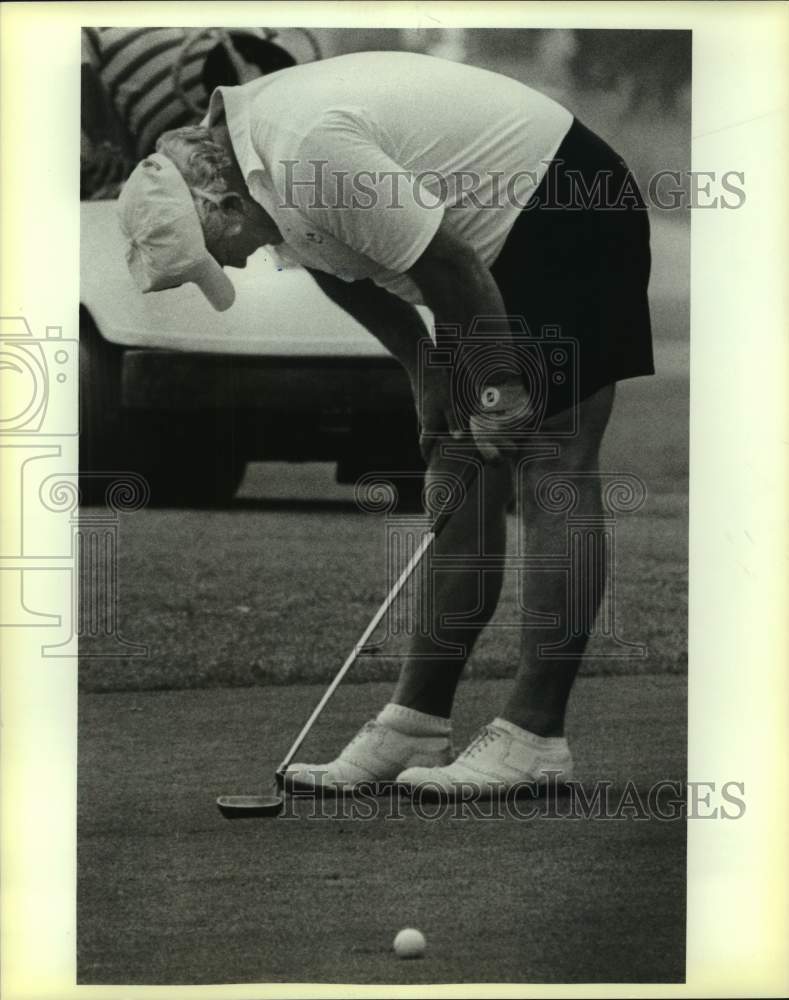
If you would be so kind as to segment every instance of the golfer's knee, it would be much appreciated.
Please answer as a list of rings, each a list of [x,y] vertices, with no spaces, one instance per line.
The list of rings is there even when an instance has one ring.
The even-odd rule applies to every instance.
[[[545,441],[553,446],[554,453],[552,457],[534,461],[525,455],[516,478],[520,485],[518,499],[523,516],[530,519],[549,518],[557,513],[571,509],[575,513],[593,513],[599,510],[601,501],[600,448],[611,410],[615,388],[611,384],[581,403],[577,409],[577,432],[572,436],[564,438],[546,436]]]

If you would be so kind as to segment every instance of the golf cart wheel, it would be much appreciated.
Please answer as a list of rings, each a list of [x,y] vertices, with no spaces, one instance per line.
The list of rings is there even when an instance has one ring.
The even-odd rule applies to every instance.
[[[183,414],[157,411],[138,414],[129,428],[129,444],[132,467],[148,480],[151,496],[150,505],[162,507],[214,507],[227,505],[232,501],[244,476],[247,461],[237,447],[234,416],[229,412]]]
[[[123,349],[103,338],[85,310],[80,314],[79,377],[80,438],[79,443],[80,492],[82,504],[102,504],[112,477],[127,471],[141,475],[147,480],[150,491],[149,506],[184,506],[203,507],[227,504],[232,500],[244,476],[246,459],[238,447],[233,413],[227,411],[187,414],[158,411],[124,411],[121,404]]]
[[[371,477],[390,486],[396,495],[396,510],[402,513],[421,512],[423,508],[422,497],[424,483],[425,465],[420,453],[414,419],[410,413],[390,415],[382,432],[380,419],[358,419],[345,453],[338,462],[336,479],[341,483],[358,483],[363,477],[366,481]]]

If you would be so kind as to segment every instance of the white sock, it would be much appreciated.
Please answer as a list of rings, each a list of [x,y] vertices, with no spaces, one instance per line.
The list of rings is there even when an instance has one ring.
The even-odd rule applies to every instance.
[[[556,750],[565,749],[567,745],[566,737],[545,737],[535,734],[500,717],[493,719],[492,725],[505,731],[518,740],[527,744],[535,750]]]
[[[431,736],[450,735],[452,728],[451,720],[443,717],[431,715],[403,706],[393,703],[388,703],[378,715],[376,721],[405,735],[416,736]]]

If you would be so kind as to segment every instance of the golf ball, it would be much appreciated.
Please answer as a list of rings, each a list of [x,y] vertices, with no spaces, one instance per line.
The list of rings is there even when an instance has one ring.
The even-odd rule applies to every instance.
[[[421,957],[424,953],[426,946],[426,940],[422,932],[414,928],[403,928],[396,936],[393,944],[394,950],[397,956],[402,959],[411,959]]]

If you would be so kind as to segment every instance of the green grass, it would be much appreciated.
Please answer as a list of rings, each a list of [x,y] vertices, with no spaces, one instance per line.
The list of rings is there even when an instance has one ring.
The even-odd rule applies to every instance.
[[[253,470],[235,507],[224,511],[141,511],[121,519],[118,571],[120,632],[126,639],[149,646],[148,659],[83,657],[79,679],[84,690],[94,691],[238,686],[326,680],[333,675],[381,602],[390,585],[386,572],[383,518],[354,510],[351,487],[335,486],[329,466],[261,466]],[[686,664],[687,521],[687,381],[681,378],[639,379],[622,384],[602,460],[604,470],[640,474],[648,489],[647,503],[636,514],[619,516],[617,523],[617,617],[622,638],[649,646],[646,660],[587,660],[584,672],[683,672]],[[468,669],[474,677],[510,676],[518,651],[516,628],[489,629],[479,643]],[[377,655],[360,659],[348,680],[391,679],[396,673],[405,642],[394,637]],[[518,620],[510,577],[494,623]],[[304,496],[325,498],[313,503]]]
[[[216,794],[254,791],[262,786],[323,689],[297,686],[240,690],[123,693],[80,697],[77,938],[79,983],[352,982],[356,983],[581,982],[676,982],[684,980],[686,822],[619,818],[458,818],[445,811],[436,819],[403,806],[394,821],[383,812],[367,821],[311,815],[308,802],[287,809],[287,818],[226,822],[213,804]],[[685,781],[687,681],[681,676],[581,678],[571,698],[568,735],[587,797],[595,780],[610,782],[612,803],[619,803],[626,787],[636,787],[641,801],[658,780]],[[328,760],[387,698],[387,685],[341,686],[304,747],[308,759]],[[454,719],[458,746],[500,710],[508,686],[499,680],[462,683]],[[390,951],[395,932],[408,925],[420,927],[428,938],[428,954],[419,962],[399,962]]]

